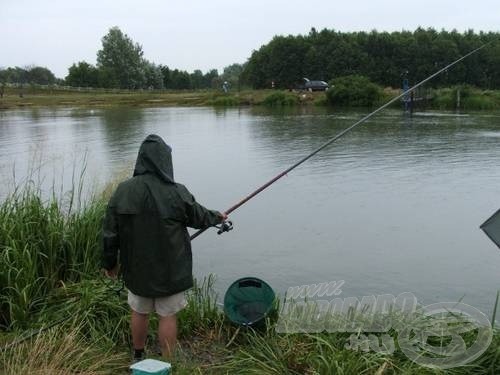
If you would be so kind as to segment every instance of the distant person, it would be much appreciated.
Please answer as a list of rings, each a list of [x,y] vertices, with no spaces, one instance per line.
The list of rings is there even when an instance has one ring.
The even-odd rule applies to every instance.
[[[228,93],[229,89],[229,83],[226,81],[225,80],[222,86],[224,93]]]
[[[176,314],[186,306],[185,291],[193,286],[191,245],[187,227],[201,229],[221,223],[228,217],[224,214],[207,209],[198,203],[185,186],[174,181],[171,153],[171,149],[158,135],[149,135],[141,144],[132,178],[120,183],[109,202],[103,226],[103,250],[102,265],[108,277],[115,278],[120,270],[128,291],[128,302],[132,310],[131,329],[135,361],[143,359],[148,329],[148,314],[154,311],[160,316],[158,338],[162,352],[165,357],[170,357],[176,344],[177,328]]]

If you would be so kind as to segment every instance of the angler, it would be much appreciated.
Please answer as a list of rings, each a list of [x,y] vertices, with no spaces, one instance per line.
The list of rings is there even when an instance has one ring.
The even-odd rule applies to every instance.
[[[231,224],[225,221],[227,216],[288,173],[373,116],[401,98],[466,58],[484,48],[488,43],[466,54],[410,88],[359,120],[280,173],[224,212],[211,211],[198,204],[186,188],[174,182],[171,158],[171,150],[160,137],[153,135],[148,136],[141,146],[134,173],[134,177],[119,185],[108,206],[104,227],[104,244],[103,267],[108,276],[116,277],[118,270],[117,256],[119,251],[125,285],[129,288],[129,304],[132,309],[132,320],[131,325],[135,359],[143,358],[148,322],[148,314],[154,310],[160,315],[159,337],[164,355],[169,357],[176,341],[176,326],[175,313],[181,310],[186,304],[183,292],[192,286],[192,265],[190,241],[198,236],[211,226],[221,224],[219,233],[231,229]],[[201,229],[189,238],[187,226]]]
[[[163,356],[170,357],[176,343],[177,327],[176,314],[186,306],[185,291],[193,286],[191,247],[187,227],[198,229],[211,227],[224,222],[228,216],[217,211],[209,210],[199,204],[185,186],[174,181],[171,149],[158,135],[149,135],[141,144],[132,178],[121,183],[114,193],[108,205],[103,228],[104,245],[103,250],[102,265],[108,277],[116,278],[119,268],[128,291],[128,302],[132,310],[131,327],[135,361],[143,360],[148,327],[148,314],[154,311],[159,315],[159,343]],[[227,225],[223,225],[222,230],[227,229]]]

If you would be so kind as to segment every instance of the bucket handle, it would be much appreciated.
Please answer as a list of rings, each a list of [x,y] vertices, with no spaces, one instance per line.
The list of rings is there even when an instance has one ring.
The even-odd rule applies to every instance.
[[[240,288],[247,287],[253,287],[260,288],[262,287],[262,283],[258,281],[250,279],[245,280],[241,281],[238,284]]]

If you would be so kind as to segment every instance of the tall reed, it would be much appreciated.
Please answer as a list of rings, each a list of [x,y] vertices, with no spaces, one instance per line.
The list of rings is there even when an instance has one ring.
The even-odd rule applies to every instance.
[[[24,326],[29,321],[29,317],[43,302],[49,292],[63,282],[74,282],[97,275],[98,266],[101,224],[106,202],[102,199],[92,199],[83,204],[78,210],[74,209],[74,200],[82,198],[71,194],[70,202],[65,204],[53,195],[47,201],[42,200],[40,190],[28,184],[10,195],[0,205],[0,284],[1,288],[0,301],[0,325],[10,328]]]
[[[8,351],[0,352],[0,373],[7,375],[29,374],[50,375],[78,374],[83,375],[97,375],[125,373],[128,366],[128,354],[116,352],[111,346],[96,345],[96,341],[92,342],[86,339],[81,333],[81,328],[78,324],[67,328],[57,327],[43,333],[23,343]]]

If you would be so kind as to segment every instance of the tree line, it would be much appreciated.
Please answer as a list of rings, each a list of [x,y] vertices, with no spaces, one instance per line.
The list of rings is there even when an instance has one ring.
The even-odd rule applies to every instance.
[[[215,68],[205,73],[198,69],[191,73],[148,61],[143,56],[142,46],[134,41],[117,27],[112,27],[102,39],[102,47],[97,53],[97,63],[93,65],[84,61],[73,64],[64,80],[58,80],[48,68],[36,67],[0,69],[0,83],[66,84],[71,86],[130,89],[197,89],[220,88],[225,80],[233,87],[247,86],[255,88],[292,88],[303,82],[303,78],[328,81],[341,77],[354,75],[367,77],[373,82],[383,86],[400,87],[403,79],[408,78],[411,83],[416,83],[459,57],[484,44],[499,39],[500,33],[441,31],[419,28],[414,31],[386,32],[342,32],[326,29],[319,31],[313,28],[307,35],[276,36],[268,43],[253,52],[246,63],[228,65],[220,75]],[[447,86],[466,84],[489,89],[500,89],[500,43],[493,43],[432,81],[433,86]]]
[[[412,84],[420,81],[459,57],[484,44],[499,39],[500,33],[476,33],[472,30],[462,33],[419,28],[414,31],[388,32],[342,32],[326,29],[319,31],[313,28],[307,35],[276,36],[271,41],[252,53],[243,71],[242,80],[255,88],[270,88],[274,81],[275,87],[284,88],[294,87],[305,77],[314,80],[328,81],[342,76],[359,75],[367,77],[372,81],[383,86],[400,87],[403,78],[408,78]],[[448,86],[458,84],[468,84],[483,88],[500,89],[500,43],[493,43],[476,54],[466,59],[433,81],[434,86]]]
[[[197,89],[220,88],[225,80],[232,86],[238,85],[239,76],[243,68],[241,64],[233,64],[225,68],[221,75],[215,68],[205,73],[198,69],[191,73],[177,69],[172,69],[165,65],[157,65],[144,58],[142,46],[134,41],[117,27],[112,27],[102,39],[102,47],[97,53],[96,65],[83,61],[72,64],[64,80],[57,79],[49,69],[40,67],[12,68],[0,69],[0,83],[35,84],[47,85],[56,84],[63,84],[75,87],[113,88],[128,89]]]
[[[26,84],[30,84],[49,85],[57,83],[62,83],[62,80],[58,80],[52,72],[48,69],[44,67],[36,66],[29,66],[24,68],[18,67],[11,67],[4,69],[0,69],[0,84],[13,83]]]
[[[210,70],[204,74],[200,69],[191,73],[177,69],[171,69],[165,65],[157,65],[144,58],[142,46],[132,41],[130,37],[122,32],[118,27],[113,27],[102,39],[102,47],[97,53],[97,62],[95,66],[83,61],[72,65],[69,69],[68,76],[64,79],[69,86],[132,89],[203,89],[220,87],[225,80],[230,80],[231,85],[235,83],[232,72],[241,65],[234,64],[224,69],[224,73],[220,76],[216,69]]]

